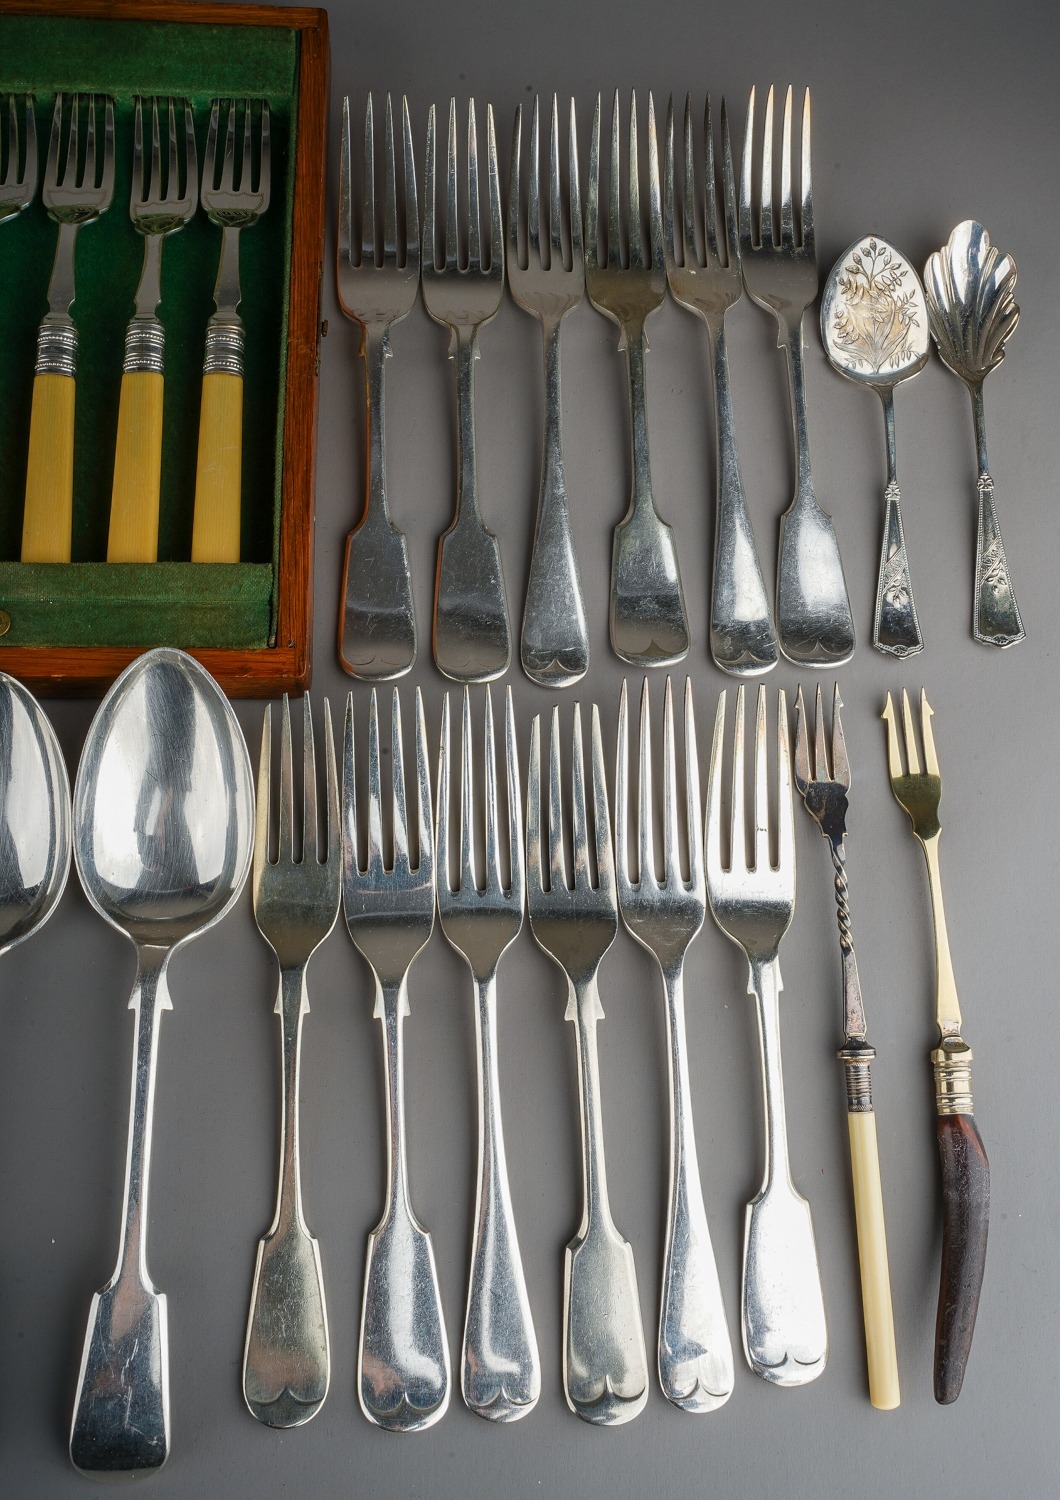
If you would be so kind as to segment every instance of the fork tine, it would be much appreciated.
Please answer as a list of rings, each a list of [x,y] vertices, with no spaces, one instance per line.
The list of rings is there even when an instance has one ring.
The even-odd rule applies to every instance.
[[[447,165],[447,214],[445,232],[446,258],[446,268],[452,270],[457,268],[459,256],[457,209],[458,200],[457,181],[457,154],[456,109],[455,97],[450,99]],[[473,109],[473,100],[470,107]]]
[[[259,761],[255,810],[255,835],[253,859],[253,887],[256,891],[268,858],[271,788],[271,768],[272,704],[267,702],[264,713]]]
[[[167,113],[168,119],[168,169],[166,193],[166,199],[172,201],[180,198],[179,183],[179,171],[177,143],[176,109],[174,96],[169,96]]]
[[[691,678],[686,676],[684,694],[685,769],[688,854],[690,883],[693,887],[702,886],[703,873],[701,835],[702,829],[701,819],[702,813],[699,773],[698,750]]]
[[[831,772],[829,764],[821,687],[819,682],[816,689],[815,710],[815,778],[823,781],[831,779]]]
[[[555,92],[552,99],[550,138],[550,156],[549,189],[550,265],[563,265],[562,237],[562,219],[560,181],[558,103]]]
[[[705,100],[704,113],[704,236],[706,254],[716,262],[721,260],[719,252],[717,204],[711,100],[708,92]]]
[[[663,176],[663,228],[666,253],[675,264],[680,265],[684,262],[683,244],[679,247],[676,242],[675,223],[674,116],[674,103],[672,93],[668,101],[666,125]]]
[[[468,237],[468,270],[480,270],[482,264],[478,161],[477,148],[477,124],[473,98],[469,101],[468,120],[467,165],[469,214]]]
[[[109,206],[113,194],[114,182],[115,132],[113,99],[108,94],[105,98],[104,115],[104,152],[100,186],[106,197],[105,208]],[[92,143],[92,130],[90,130],[90,143]],[[93,170],[94,168],[94,150],[93,152]]]
[[[694,263],[698,257],[695,166],[691,98],[689,92],[686,96],[683,133],[684,149],[684,191],[683,208],[684,242],[683,264]]]
[[[623,678],[620,691],[616,751],[616,803],[614,811],[617,873],[621,889],[630,880],[628,862],[629,849],[628,834],[628,703],[627,680]]]
[[[414,710],[416,730],[416,777],[419,848],[416,872],[426,882],[434,882],[433,816],[431,802],[430,768],[425,717],[421,690],[417,686],[414,697]],[[400,709],[398,705],[397,718],[400,726]]]
[[[778,750],[778,789],[777,808],[778,812],[777,833],[778,855],[776,869],[787,875],[791,886],[791,897],[794,898],[795,864],[794,829],[794,816],[790,754],[789,730],[786,695],[784,689],[778,691],[778,721],[777,728]],[[768,841],[765,856],[768,864]],[[764,697],[765,689],[760,687],[760,692]]]
[[[682,885],[677,803],[677,782],[674,722],[671,678],[667,676],[664,693],[663,747],[664,754],[663,777],[664,828],[664,877],[666,885],[673,891]]]
[[[662,220],[657,129],[653,95],[649,90],[648,101],[648,165],[649,187],[649,239],[652,268],[658,268],[665,264],[662,239]]]
[[[760,241],[760,236],[756,236],[755,229],[761,224],[759,219],[753,225],[751,204],[752,192],[752,160],[755,106],[755,86],[751,87],[745,124],[741,169],[739,208],[739,235],[742,243],[750,250]]]
[[[921,688],[921,717],[926,770],[929,775],[940,776],[940,770],[935,747],[931,725],[931,720],[933,712],[926,698],[926,690]]]
[[[294,856],[293,799],[293,779],[291,721],[288,694],[283,695],[281,718],[279,821],[277,851],[278,860],[282,862],[291,860]]]
[[[402,96],[402,122],[403,140],[406,232],[406,265],[415,266],[418,262],[420,250],[418,200],[414,151],[411,122],[407,98]]]
[[[809,763],[809,745],[805,703],[801,684],[798,685],[795,707],[795,744],[794,767],[795,782],[800,794],[805,797],[812,775]]]
[[[773,133],[774,89],[771,84],[768,92],[765,110],[762,158],[761,192],[761,211],[759,235],[759,242],[764,245],[767,241],[775,247],[777,243],[775,224],[773,213],[773,158],[772,151]]]
[[[794,235],[792,193],[792,88],[790,84],[786,90],[783,114],[782,129],[781,191],[780,217],[781,245],[787,248],[793,248],[795,243]]]
[[[910,775],[917,775],[921,773],[921,768],[912,717],[910,703],[907,691],[903,687],[902,696],[903,725],[905,734],[906,754]]]
[[[754,846],[754,867],[757,872],[766,869],[770,866],[769,835],[769,807],[768,784],[766,691],[760,684],[757,695],[754,753],[755,764],[754,797],[755,841]]]
[[[525,897],[521,790],[512,691],[508,685],[505,697],[505,728],[506,770],[509,824],[509,845],[511,870],[510,887],[513,903],[522,913]]]
[[[574,710],[572,744],[572,835],[573,857],[573,885],[575,889],[587,889],[591,887],[588,853],[588,825],[583,742],[580,703],[575,703]]]
[[[654,840],[652,794],[653,783],[652,772],[650,723],[650,705],[648,681],[646,676],[643,682],[640,708],[637,815],[638,825],[638,874],[640,885],[656,886],[657,880]]]
[[[437,250],[436,223],[436,110],[433,104],[429,107],[425,164],[425,195],[423,229],[423,269],[433,270],[436,264]]]
[[[438,882],[445,882],[445,891],[453,893],[450,875],[449,825],[450,777],[450,700],[448,690],[443,697],[439,746],[436,797],[436,829],[435,846],[438,865]]]
[[[211,188],[216,187],[216,157],[219,132],[219,119],[221,99],[213,99],[211,107],[203,171],[204,182]],[[348,108],[344,107],[344,120],[348,123]],[[344,105],[348,106],[348,98]]]
[[[252,166],[252,107],[251,102],[248,98],[244,103],[244,117],[243,150],[240,171],[240,192],[247,192],[251,190],[253,177]]]
[[[554,706],[552,714],[549,768],[549,829],[550,851],[550,889],[569,888],[564,847],[562,824],[562,803],[559,711],[558,706]],[[575,861],[578,854],[575,848]]]
[[[147,186],[144,175],[143,141],[142,100],[138,94],[135,101],[134,122],[133,162],[130,196],[133,206],[147,198]]]
[[[396,168],[392,100],[389,91],[386,96],[385,141],[384,261],[396,264],[397,248],[397,203]]]
[[[332,720],[329,699],[324,697],[325,761],[327,784],[327,845],[326,858],[328,863],[337,865],[341,842],[339,788]]]
[[[370,92],[367,99],[364,132],[364,156],[361,237],[361,264],[375,264],[375,223],[374,164],[375,160],[374,137],[374,116],[372,96]]]
[[[521,266],[521,258],[519,252],[519,225],[521,202],[521,161],[522,104],[517,104],[515,113],[510,160],[508,208],[508,251],[511,265]]]
[[[337,259],[340,264],[351,260],[351,139],[349,97],[344,95],[343,102],[340,141],[339,197],[337,221]]]
[[[198,170],[193,111],[189,99],[184,99],[185,152],[185,200],[193,204],[197,203],[199,194]]]
[[[360,869],[355,766],[355,736],[353,695],[351,691],[347,696],[344,724],[343,748],[342,803],[343,833],[343,862],[345,878],[360,875]]]
[[[582,214],[578,159],[576,113],[573,95],[570,102],[568,154],[570,229],[572,264],[572,270],[577,271],[583,263]]]
[[[838,681],[834,684],[832,730],[832,757],[833,779],[848,790],[851,783],[850,770],[841,718],[842,701],[840,697]]]
[[[539,99],[535,96],[531,118],[530,151],[528,183],[527,246],[529,264],[533,264],[535,258],[540,261],[540,247],[541,233],[539,179]]]
[[[490,210],[490,233],[489,248],[491,272],[496,271],[503,277],[504,261],[504,252],[500,182],[497,155],[494,115],[492,105],[487,103],[486,123],[487,131],[487,169]]]
[[[160,126],[157,95],[152,98],[151,118],[152,132],[150,174],[153,195],[157,196],[161,194],[161,141]]]
[[[260,213],[264,213],[268,207],[271,194],[271,118],[268,100],[262,100],[260,127],[259,178],[257,191],[261,201]]]
[[[470,892],[479,888],[474,865],[474,789],[472,731],[469,687],[465,686],[463,691],[461,737],[460,839],[460,868],[459,881],[461,891]]]
[[[704,834],[705,860],[708,883],[713,887],[721,879],[723,871],[722,856],[722,805],[723,749],[726,713],[726,689],[719,694],[713,734],[707,793],[707,803]]]
[[[887,692],[886,703],[882,716],[887,725],[888,768],[890,779],[894,781],[903,776],[903,768],[897,731],[896,716],[891,694]]]
[[[599,267],[599,183],[600,161],[601,94],[597,93],[590,143],[589,169],[585,207],[584,247],[589,267]]]
[[[394,853],[393,870],[407,870],[409,866],[409,845],[400,700],[398,689],[392,691],[392,777],[393,839]]]
[[[614,93],[612,115],[611,148],[609,166],[608,202],[609,208],[607,237],[606,264],[610,267],[621,266],[620,241],[620,184],[621,180],[619,94],[617,87]],[[632,218],[632,204],[630,214]]]
[[[236,116],[236,102],[230,99],[225,137],[224,153],[222,162],[221,181],[224,187],[231,189],[234,181],[234,160]]]
[[[77,184],[78,151],[78,132],[81,97],[80,93],[74,93],[65,165],[63,172],[63,182],[67,185]],[[90,96],[89,117],[90,129],[94,114],[91,102],[95,96]]]
[[[544,891],[541,833],[540,715],[535,715],[532,721],[528,766],[528,782],[526,828],[526,856],[527,880],[536,891]]]
[[[742,684],[737,691],[733,746],[732,783],[731,804],[730,869],[745,868],[747,860],[746,845],[744,748],[744,688]]]
[[[803,249],[813,253],[815,248],[812,195],[811,162],[811,94],[807,87],[804,97],[801,148],[801,172],[800,176],[801,204],[800,242]]]
[[[726,245],[728,266],[733,267],[740,265],[740,247],[738,217],[732,148],[726,103],[723,96],[721,103],[722,166]]]
[[[595,702],[591,708],[591,741],[594,831],[596,844],[597,888],[613,898],[615,885],[614,864],[610,816],[599,709]],[[580,729],[576,706],[575,731]]]
[[[628,139],[629,208],[628,229],[628,267],[643,269],[646,264],[640,201],[638,128],[635,90],[632,90]],[[618,160],[616,155],[613,170],[613,178],[617,187],[619,176],[617,168]],[[616,248],[619,243],[616,220]]]
[[[484,745],[485,772],[484,776],[485,794],[485,860],[486,872],[485,883],[488,888],[501,889],[504,883],[501,874],[498,829],[498,799],[496,757],[491,689],[486,685]]]
[[[303,819],[301,860],[305,862],[314,856],[319,863],[321,858],[319,830],[318,826],[315,747],[310,700],[307,692],[303,697]]]
[[[381,783],[377,691],[373,688],[370,702],[368,760],[368,838],[366,872],[370,880],[381,878],[384,867],[382,839]]]

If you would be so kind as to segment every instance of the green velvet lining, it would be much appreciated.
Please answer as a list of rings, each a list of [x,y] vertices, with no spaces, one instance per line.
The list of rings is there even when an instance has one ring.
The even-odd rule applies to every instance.
[[[75,321],[79,332],[75,441],[72,565],[13,565],[19,556],[36,332],[44,314],[57,230],[37,198],[20,216],[0,224],[0,605],[15,621],[3,644],[87,645],[108,643],[143,644],[267,646],[274,637],[277,602],[284,407],[297,103],[298,32],[280,27],[2,15],[0,19],[0,91],[34,92],[40,174],[44,171],[55,91],[110,92],[116,107],[115,191],[110,210],[77,233]],[[124,336],[143,262],[144,242],[129,220],[135,94],[183,95],[192,101],[201,169],[212,98],[238,96],[269,99],[271,119],[271,203],[258,223],[241,234],[241,315],[246,328],[241,565],[189,564],[205,327],[211,311],[222,234],[201,213],[164,242],[160,316],[167,333],[159,544],[160,565],[77,567],[105,560]],[[122,579],[134,591],[127,610],[119,608]],[[246,586],[236,580],[245,565]]]

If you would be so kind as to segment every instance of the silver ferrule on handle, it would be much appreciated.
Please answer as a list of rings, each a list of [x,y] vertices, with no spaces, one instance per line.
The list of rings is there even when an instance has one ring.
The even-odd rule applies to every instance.
[[[245,331],[240,320],[236,317],[229,321],[210,321],[206,330],[203,374],[224,373],[243,377],[245,364]]]
[[[875,1049],[866,1043],[850,1042],[835,1054],[843,1065],[847,1107],[848,1113],[873,1112],[871,1081],[871,1061],[876,1055]]]
[[[972,1051],[963,1038],[958,1035],[947,1037],[931,1054],[935,1080],[937,1115],[974,1115],[971,1076]]]
[[[137,316],[132,319],[126,328],[122,373],[164,373],[165,351],[165,330],[159,319],[152,315],[142,317]]]
[[[34,368],[34,375],[55,374],[75,378],[78,344],[77,330],[68,313],[54,317],[48,315],[38,329],[36,358]]]

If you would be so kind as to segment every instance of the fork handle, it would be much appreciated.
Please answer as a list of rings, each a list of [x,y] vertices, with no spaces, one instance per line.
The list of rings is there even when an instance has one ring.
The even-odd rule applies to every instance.
[[[243,416],[243,367],[245,335],[239,320],[211,325],[207,329],[201,404],[191,559],[195,562],[238,562],[240,558],[241,458]]]
[[[126,330],[112,491],[107,560],[111,562],[150,562],[157,561],[164,382],[165,332],[159,318],[152,316],[132,318]]]
[[[69,316],[44,320],[39,330],[32,397],[21,558],[23,562],[67,562],[71,559],[76,356],[79,336]]]
[[[973,1117],[970,1066],[973,1054],[960,1036],[947,1038],[932,1054],[936,1085],[937,1133],[942,1175],[942,1256],[935,1345],[934,1394],[939,1404],[951,1404],[960,1394],[972,1342],[985,1265],[989,1215],[990,1179],[988,1158]]]

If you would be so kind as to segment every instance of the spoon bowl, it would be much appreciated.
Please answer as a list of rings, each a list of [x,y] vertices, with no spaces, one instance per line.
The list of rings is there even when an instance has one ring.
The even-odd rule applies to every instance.
[[[48,920],[61,895],[68,877],[72,850],[70,789],[66,769],[53,728],[34,697],[16,680],[0,672],[0,955],[33,934]]]

